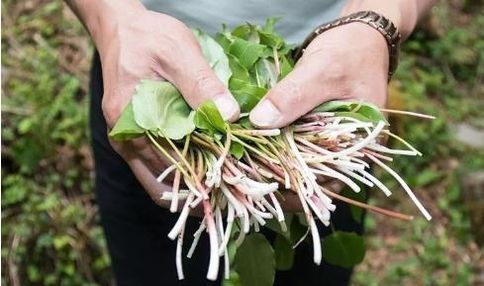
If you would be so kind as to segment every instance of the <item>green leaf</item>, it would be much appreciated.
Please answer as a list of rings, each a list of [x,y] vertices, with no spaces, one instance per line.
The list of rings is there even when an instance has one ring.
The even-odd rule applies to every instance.
[[[241,282],[240,283],[240,278],[237,272],[231,269],[229,274],[229,278],[222,281],[222,286],[243,286]]]
[[[233,83],[231,80],[231,85],[239,87],[236,89],[231,89],[231,91],[237,101],[238,102],[242,112],[250,112],[255,106],[263,97],[267,93],[267,89],[248,83],[234,81]]]
[[[225,86],[228,86],[228,81],[232,74],[231,68],[229,66],[229,61],[227,56],[224,51],[223,47],[207,34],[198,29],[192,31],[198,40],[202,50],[203,55],[220,80],[224,83]]]
[[[230,46],[234,39],[235,38],[228,33],[224,32],[225,33],[217,33],[215,39],[218,44],[222,47],[226,55],[229,55]]]
[[[229,82],[230,86],[232,81],[237,80],[244,82],[250,82],[250,76],[248,71],[245,67],[241,65],[238,59],[234,56],[230,54],[227,54],[229,60],[229,64],[230,68],[232,71],[232,76]]]
[[[266,22],[262,30],[267,33],[273,33],[275,24],[283,18],[280,17],[271,17],[266,19]]]
[[[294,66],[294,61],[292,60],[291,53],[297,46],[295,44],[291,44],[285,43],[278,51],[279,57],[285,56],[289,57],[289,60],[292,66]]]
[[[236,123],[232,123],[230,124],[231,128],[236,129],[242,128],[249,129],[253,129],[255,128],[250,121],[248,114],[246,113],[237,120]]]
[[[243,145],[237,142],[232,142],[230,146],[230,154],[236,158],[236,159],[240,160],[243,156],[244,152],[244,148]]]
[[[258,32],[260,40],[260,44],[262,44],[268,46],[277,50],[281,48],[284,44],[284,39],[279,36],[275,34],[266,32],[261,30],[258,31]]]
[[[329,101],[322,104],[317,107],[314,111],[319,112],[330,112],[339,111],[341,112],[346,111],[350,111],[352,110],[351,106],[354,104],[358,104],[357,103],[350,101],[341,101],[336,100],[332,101]]]
[[[283,79],[283,78],[293,70],[293,66],[286,56],[281,56],[280,59],[281,71],[279,76],[279,80]]]
[[[294,259],[294,250],[289,240],[283,236],[277,235],[274,243],[274,247],[276,264],[276,269],[282,271],[291,269],[293,265]]]
[[[278,79],[278,72],[276,66],[273,61],[266,59],[262,58],[257,61],[257,62],[255,66],[255,69],[257,77],[259,84],[257,85],[268,88],[272,88],[277,83]]]
[[[382,121],[387,122],[387,121],[384,115],[380,111],[378,107],[370,103],[363,103],[356,112],[361,115],[365,117],[370,121],[376,123],[380,121]]]
[[[137,125],[146,130],[156,132],[171,139],[180,139],[193,131],[195,127],[193,118],[195,114],[188,105],[175,87],[171,83],[164,81],[142,80],[137,87],[132,100],[134,116]]]
[[[380,121],[388,122],[384,116],[380,111],[378,107],[373,104],[365,102],[357,101],[330,101],[322,104],[313,110],[316,112],[336,112],[340,116],[352,117],[359,120],[376,123]]]
[[[294,214],[294,217],[290,226],[290,238],[291,244],[295,245],[298,242],[302,239],[304,235],[306,235],[308,228],[307,223],[305,220],[305,218],[301,219],[300,213],[296,213],[298,214]]]
[[[265,226],[279,235],[281,235],[288,239],[290,238],[292,224],[293,222],[294,214],[290,213],[286,213],[285,216],[285,222],[288,229],[287,231],[283,231],[281,228],[280,223],[276,220],[278,219],[272,219],[265,221],[267,222]]]
[[[212,134],[218,131],[225,133],[225,123],[217,107],[213,101],[209,100],[199,106],[196,111],[195,116],[195,126],[200,129],[204,130],[208,130]]]
[[[144,129],[137,125],[134,117],[133,106],[131,101],[125,108],[120,117],[111,131],[110,130],[109,136],[114,139],[119,141],[124,140],[128,140],[133,139],[139,137],[144,134]]]
[[[232,36],[240,38],[245,40],[249,40],[249,37],[251,32],[251,28],[249,24],[243,24],[234,28],[232,32],[231,33]]]
[[[238,59],[242,66],[249,70],[259,58],[263,57],[266,50],[266,47],[262,45],[244,40],[240,38],[236,38],[230,45],[230,53]]]
[[[366,117],[358,113],[352,112],[335,112],[335,115],[339,117],[344,117],[356,119],[365,122],[373,122]]]
[[[322,248],[323,256],[326,262],[343,267],[349,268],[363,261],[366,252],[364,240],[361,236],[351,232],[336,231],[323,239],[322,244]]]
[[[240,277],[242,285],[259,286],[272,286],[274,281],[275,273],[275,266],[274,251],[271,245],[263,235],[258,233],[254,233],[247,236],[242,244],[237,251],[235,259],[235,268]]]

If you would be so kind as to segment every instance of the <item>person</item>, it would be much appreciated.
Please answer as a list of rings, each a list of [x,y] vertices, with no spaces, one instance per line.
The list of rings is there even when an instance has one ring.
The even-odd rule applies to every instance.
[[[97,199],[117,285],[218,285],[222,278],[213,283],[205,279],[209,248],[207,240],[202,240],[193,258],[185,261],[185,280],[178,281],[175,268],[175,244],[165,236],[178,217],[160,206],[160,185],[156,183],[155,174],[159,174],[167,164],[142,138],[123,144],[109,142],[106,131],[112,127],[131,98],[134,89],[140,79],[164,79],[175,85],[192,108],[211,98],[227,121],[235,121],[240,113],[238,104],[228,90],[218,79],[204,59],[197,41],[188,26],[198,27],[213,33],[224,23],[230,26],[246,22],[261,23],[268,17],[282,16],[279,30],[285,38],[298,43],[314,28],[321,23],[360,11],[369,10],[383,16],[396,26],[404,39],[409,36],[419,19],[433,4],[433,0],[402,0],[388,1],[366,0],[309,0],[302,2],[289,0],[241,1],[230,0],[146,1],[142,3],[137,0],[65,0],[86,27],[97,49],[91,73],[91,111],[90,124],[95,162]],[[285,126],[323,102],[330,100],[358,98],[382,106],[386,104],[391,51],[382,32],[362,22],[353,22],[328,29],[313,39],[306,48],[293,71],[273,88],[250,113],[250,122],[261,128],[273,128]],[[277,271],[275,285],[348,285],[352,271],[325,264],[318,266],[312,265],[310,245],[297,247],[294,268],[290,271]],[[339,205],[332,221],[339,229],[362,232],[361,226],[353,222],[347,208]],[[187,233],[192,233],[198,227],[199,218],[190,218],[187,223]]]

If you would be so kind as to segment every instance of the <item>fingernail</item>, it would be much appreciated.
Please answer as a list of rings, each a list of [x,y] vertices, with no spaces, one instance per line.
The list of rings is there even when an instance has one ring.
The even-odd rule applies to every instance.
[[[275,107],[271,101],[266,99],[261,102],[251,111],[250,116],[250,121],[255,125],[259,127],[273,127],[273,125],[277,123],[281,116],[280,111]]]
[[[239,114],[239,106],[237,102],[232,96],[231,94],[224,94],[219,96],[214,99],[214,102],[222,116],[224,120],[231,121],[233,121],[237,119]]]

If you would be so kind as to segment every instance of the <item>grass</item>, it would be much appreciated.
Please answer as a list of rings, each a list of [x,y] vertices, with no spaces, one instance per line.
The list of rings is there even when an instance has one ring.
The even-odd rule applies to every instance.
[[[2,4],[2,232],[2,285],[105,285],[112,282],[105,242],[100,229],[92,191],[92,166],[87,129],[87,93],[89,64],[92,50],[87,35],[72,14],[58,1],[37,0],[19,1],[5,0]],[[476,172],[484,169],[484,150],[466,145],[456,138],[456,127],[463,123],[484,130],[484,10],[482,5],[465,1],[443,1],[434,9],[432,14],[405,44],[397,74],[390,88],[390,107],[434,114],[438,120],[427,121],[397,116],[390,118],[396,132],[414,144],[425,155],[419,159],[400,160],[392,166],[407,180],[434,216],[430,224],[420,217],[408,224],[374,215],[367,216],[367,253],[365,261],[357,267],[353,285],[484,285],[484,253],[475,241],[482,239],[470,222],[479,220],[479,210],[466,183]],[[417,215],[417,211],[404,195],[391,180],[387,180],[396,196],[390,200],[383,199],[376,191],[372,198],[374,203]],[[482,186],[476,196],[482,197]]]

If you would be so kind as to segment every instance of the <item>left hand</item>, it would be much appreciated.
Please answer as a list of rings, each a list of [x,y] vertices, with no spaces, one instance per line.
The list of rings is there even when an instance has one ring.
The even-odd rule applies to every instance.
[[[269,91],[265,97],[250,113],[250,121],[259,128],[280,128],[288,125],[324,102],[334,100],[360,99],[383,107],[386,103],[387,94],[389,58],[387,45],[383,36],[373,28],[365,24],[356,22],[333,28],[321,34],[312,41],[296,65],[294,70]]]

